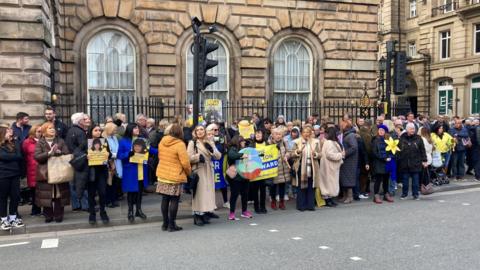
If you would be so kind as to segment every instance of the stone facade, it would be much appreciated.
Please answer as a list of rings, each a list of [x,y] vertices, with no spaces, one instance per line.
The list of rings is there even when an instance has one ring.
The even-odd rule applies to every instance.
[[[159,96],[184,101],[186,94],[186,51],[192,40],[191,17],[196,16],[207,25],[216,24],[219,31],[213,35],[225,44],[229,53],[229,77],[230,85],[229,98],[236,100],[248,98],[262,100],[271,98],[273,53],[280,42],[286,38],[296,38],[304,42],[312,54],[312,99],[360,98],[365,84],[372,98],[376,96],[376,62],[378,54],[378,0],[331,0],[319,1],[297,0],[198,0],[194,1],[128,0],[7,0],[0,3],[0,20],[6,21],[0,27],[0,118],[10,118],[21,109],[39,117],[44,102],[49,101],[52,90],[63,99],[69,97],[70,102],[84,101],[86,97],[86,65],[85,55],[86,45],[93,36],[103,30],[112,29],[122,32],[133,42],[136,55],[136,93],[140,96]]]
[[[382,44],[379,49],[381,55],[385,55],[385,41],[390,40],[398,40],[401,36],[401,44],[396,46],[408,52],[411,45],[415,44],[415,53],[410,53],[411,59],[408,64],[409,68],[412,72],[410,79],[412,85],[404,97],[416,102],[417,112],[434,115],[443,114],[465,116],[479,113],[477,105],[471,103],[479,104],[472,90],[472,79],[480,75],[480,53],[475,52],[474,29],[476,25],[480,25],[480,1],[470,0],[448,1],[447,6],[443,0],[423,1],[415,1],[416,14],[411,14],[410,0],[395,1],[389,0],[382,0],[379,6],[380,17],[379,22]],[[441,33],[445,31],[450,31],[450,56],[446,59],[441,59]],[[447,80],[451,86],[452,99],[447,102],[449,107],[445,110],[440,89],[445,89],[438,84],[444,84]],[[398,16],[398,5],[400,1],[400,16]],[[400,28],[399,30],[397,17],[400,18]],[[450,6],[448,2],[453,2]]]

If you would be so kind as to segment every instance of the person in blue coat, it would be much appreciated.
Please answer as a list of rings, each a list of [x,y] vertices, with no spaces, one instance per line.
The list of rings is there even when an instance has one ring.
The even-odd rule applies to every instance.
[[[135,218],[133,214],[133,205],[136,204],[136,209],[135,216],[145,219],[147,218],[141,209],[143,189],[148,186],[148,166],[146,160],[143,164],[130,162],[130,158],[136,153],[147,151],[147,147],[144,139],[138,138],[140,131],[137,124],[131,123],[127,125],[124,136],[120,141],[117,157],[122,163],[122,190],[127,193],[128,211],[128,221],[133,222]]]

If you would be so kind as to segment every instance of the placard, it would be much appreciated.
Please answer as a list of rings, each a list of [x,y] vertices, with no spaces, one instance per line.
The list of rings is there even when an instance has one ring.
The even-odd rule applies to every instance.
[[[204,102],[204,113],[205,117],[204,119],[207,123],[218,122],[222,121],[223,117],[222,112],[222,101],[218,99],[205,99]]]
[[[278,176],[278,163],[279,153],[278,149],[276,145],[257,145],[256,149],[260,155],[263,153],[263,156],[261,156],[262,162],[262,170],[260,175],[252,181],[268,179]]]
[[[149,153],[148,155],[148,151],[147,153],[134,153],[134,155],[130,157],[129,162],[132,163],[143,164],[147,164]]]
[[[109,153],[107,149],[107,144],[105,143],[105,139],[101,138],[96,138],[98,139],[88,139],[88,149],[87,153],[88,163],[89,166],[93,166],[106,165],[108,161]]]
[[[245,139],[250,139],[252,135],[253,136],[255,131],[254,126],[253,124],[246,120],[241,120],[238,124],[239,132],[240,136],[241,136]]]

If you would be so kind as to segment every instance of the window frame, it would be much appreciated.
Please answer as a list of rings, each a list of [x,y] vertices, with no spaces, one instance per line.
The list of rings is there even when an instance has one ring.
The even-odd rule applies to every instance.
[[[439,59],[442,60],[449,60],[451,56],[451,31],[449,30],[439,31]],[[444,39],[446,43],[446,57],[443,57],[443,52],[444,48],[443,43]],[[446,34],[446,37],[443,37],[443,34]]]
[[[477,36],[479,37],[478,39],[480,40],[480,23],[475,23],[477,24],[473,24],[473,51],[474,55],[480,55],[480,43],[477,43]],[[478,47],[478,52],[477,49],[477,45]]]
[[[437,85],[437,95],[438,93],[437,104],[438,106],[437,111],[438,115],[449,115],[449,108],[451,105],[451,109],[453,112],[453,102],[454,104],[453,97],[454,93],[453,92],[454,90],[452,82],[449,78],[445,80],[439,81]],[[445,114],[441,114],[440,110],[441,104],[441,98],[440,94],[441,92],[445,92],[446,97],[445,110]],[[449,93],[451,93],[451,102],[449,102]]]
[[[451,12],[453,12],[455,9],[454,2],[456,1],[452,0],[443,0],[444,10],[443,8],[443,13],[445,14]],[[446,8],[449,7],[449,9]]]
[[[90,90],[99,91],[110,91],[115,92],[128,91],[133,92],[135,95],[137,91],[137,57],[136,50],[134,44],[130,38],[126,35],[120,31],[113,29],[106,29],[95,33],[89,40],[85,48],[86,64],[85,68],[86,82],[87,100],[90,100]],[[90,83],[89,56],[89,47],[92,42],[101,35],[108,32],[112,32],[117,33],[127,40],[133,52],[131,56],[133,59],[132,67],[133,66],[133,89],[123,88],[120,87],[120,74],[125,72],[120,71],[120,68],[117,72],[119,76],[118,84],[119,88],[111,88],[107,87],[107,73],[106,67],[107,63],[106,61],[107,57],[105,53],[103,55],[104,64],[103,65],[104,70],[102,71],[103,75],[103,87],[90,87]],[[111,48],[107,46],[107,50]]]
[[[409,18],[413,18],[417,17],[417,5],[416,0],[409,0]]]
[[[479,99],[478,97],[477,106],[478,111],[476,112],[472,111],[474,110],[474,106],[473,99],[474,98],[473,91],[475,90],[480,92],[480,76],[474,76],[470,81],[470,113],[471,115],[480,113],[480,93],[478,93]],[[473,82],[476,80],[478,80],[478,82]]]
[[[417,56],[416,43],[415,41],[409,41],[408,44],[408,56],[413,58]],[[414,53],[412,55],[412,46],[413,48]]]

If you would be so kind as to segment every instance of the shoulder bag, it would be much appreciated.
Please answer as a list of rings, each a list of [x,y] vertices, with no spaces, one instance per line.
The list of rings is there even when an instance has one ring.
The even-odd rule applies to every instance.
[[[72,180],[74,175],[74,171],[70,163],[72,159],[72,154],[56,156],[49,158],[47,163],[48,169],[48,184],[59,184],[68,182]]]

